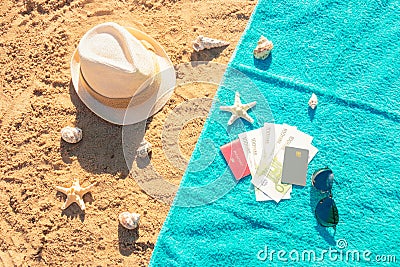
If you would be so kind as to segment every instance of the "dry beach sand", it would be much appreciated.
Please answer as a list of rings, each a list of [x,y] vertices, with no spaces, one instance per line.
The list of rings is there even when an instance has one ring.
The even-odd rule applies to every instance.
[[[122,127],[110,124],[95,116],[79,99],[70,85],[69,60],[83,33],[95,25],[107,21],[114,21],[123,25],[137,27],[145,31],[163,45],[177,69],[179,80],[195,80],[199,74],[188,71],[188,65],[179,65],[192,61],[210,61],[223,64],[228,62],[255,6],[256,1],[133,0],[1,0],[0,5],[0,83],[0,136],[0,266],[147,266],[158,235],[169,209],[168,201],[174,196],[161,192],[155,176],[160,176],[177,187],[200,132],[212,98],[217,89],[216,85],[200,83],[185,84],[177,88],[173,96],[162,110],[145,123],[130,127]],[[76,176],[84,186],[97,182],[93,191],[85,196],[86,210],[83,214],[75,203],[63,212],[60,208],[66,197],[55,190],[55,186],[68,187]],[[129,161],[124,157],[123,132],[134,148],[143,135],[154,145],[150,162]],[[229,47],[194,53],[190,42],[200,34],[229,41]],[[142,214],[139,231],[126,231],[118,225],[118,214],[126,210]],[[80,143],[73,145],[61,141],[59,131],[66,125],[75,125],[83,129],[84,138]],[[211,75],[207,65],[203,64],[199,70],[204,76]],[[199,107],[193,99],[203,98]]]

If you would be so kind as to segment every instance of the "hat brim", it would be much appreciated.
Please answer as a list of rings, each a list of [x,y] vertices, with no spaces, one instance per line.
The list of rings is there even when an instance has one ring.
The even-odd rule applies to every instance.
[[[101,102],[97,99],[85,89],[84,81],[81,80],[80,69],[80,57],[77,49],[75,50],[71,60],[71,75],[73,86],[77,94],[82,101],[90,110],[103,119],[114,124],[121,125],[127,125],[136,123],[144,120],[158,112],[167,102],[173,93],[176,83],[175,71],[172,63],[165,51],[158,42],[146,34],[132,27],[125,27],[133,36],[139,40],[144,40],[151,44],[154,48],[159,67],[160,83],[158,90],[156,90],[152,96],[142,103],[137,105],[130,104],[125,108],[119,108],[107,105]]]

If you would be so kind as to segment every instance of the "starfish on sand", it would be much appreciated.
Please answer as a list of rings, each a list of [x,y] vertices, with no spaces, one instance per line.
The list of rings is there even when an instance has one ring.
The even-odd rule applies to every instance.
[[[220,110],[231,112],[232,114],[228,122],[228,125],[230,125],[239,118],[243,118],[251,123],[255,121],[247,114],[247,110],[255,106],[256,105],[256,101],[246,104],[242,104],[240,99],[240,95],[239,92],[236,92],[234,105],[230,106],[222,106],[221,105]]]
[[[67,195],[67,198],[65,203],[63,204],[62,209],[65,209],[73,203],[75,202],[76,203],[80,206],[81,210],[85,210],[85,204],[83,200],[83,195],[90,191],[93,186],[95,186],[96,182],[86,187],[81,187],[80,182],[79,184],[79,179],[74,179],[72,185],[68,188],[57,186],[56,187],[57,190]]]

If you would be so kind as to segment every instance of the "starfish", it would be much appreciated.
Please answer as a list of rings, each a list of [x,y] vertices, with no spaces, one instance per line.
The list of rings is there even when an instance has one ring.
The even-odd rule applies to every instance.
[[[253,124],[254,120],[247,114],[247,110],[255,106],[256,105],[256,101],[246,104],[242,104],[240,100],[240,96],[239,92],[235,92],[235,100],[234,105],[230,106],[222,106],[221,105],[220,110],[231,112],[232,114],[228,122],[228,125],[230,125],[239,118],[243,118]]]
[[[63,204],[62,209],[65,209],[75,202],[76,203],[80,206],[81,210],[85,210],[85,204],[83,200],[83,195],[90,191],[93,186],[95,186],[96,182],[86,187],[81,187],[80,182],[79,184],[79,179],[74,179],[72,185],[68,188],[57,186],[56,187],[57,190],[67,195],[67,198],[65,203]]]

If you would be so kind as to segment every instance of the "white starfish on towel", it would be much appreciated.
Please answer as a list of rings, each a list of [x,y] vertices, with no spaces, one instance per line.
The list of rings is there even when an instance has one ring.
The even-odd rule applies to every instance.
[[[248,115],[247,110],[255,106],[256,105],[256,101],[246,104],[242,104],[240,99],[240,95],[238,91],[235,94],[235,100],[234,105],[230,106],[221,106],[219,110],[226,111],[233,113],[228,122],[228,125],[230,125],[239,118],[242,118],[246,120],[251,123],[255,121]]]

